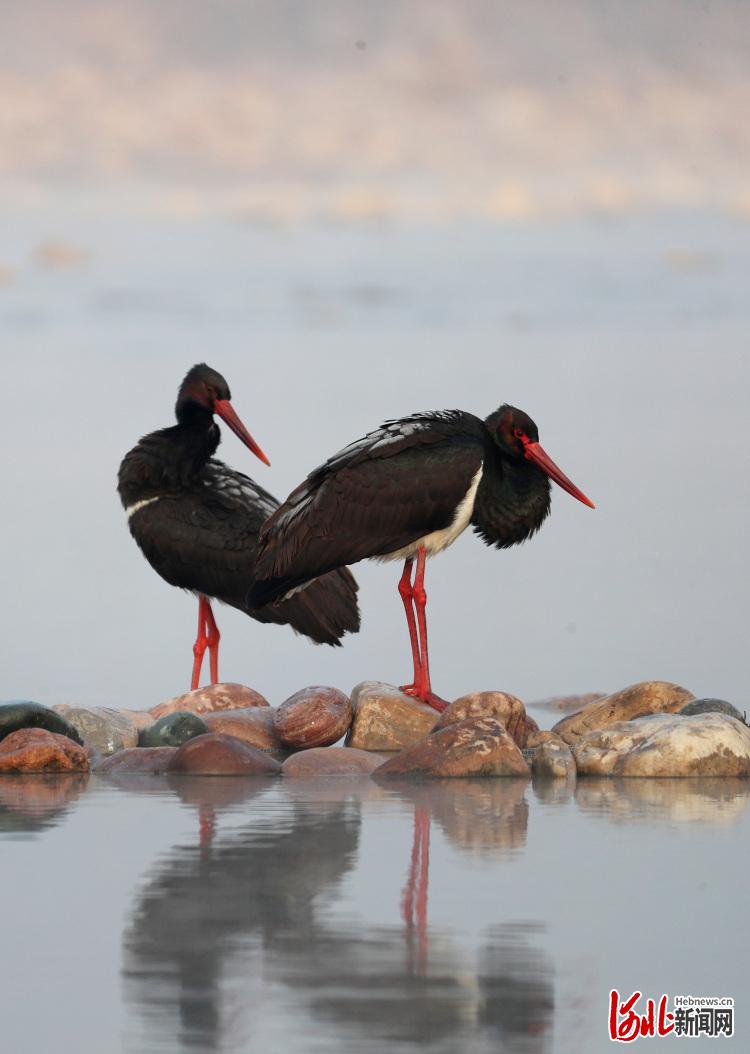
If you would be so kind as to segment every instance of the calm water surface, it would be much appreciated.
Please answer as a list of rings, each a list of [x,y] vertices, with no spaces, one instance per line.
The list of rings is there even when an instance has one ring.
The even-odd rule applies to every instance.
[[[747,1049],[747,938],[744,867],[749,831],[749,781],[588,780],[573,786],[494,780],[393,785],[331,780],[319,784],[222,778],[129,778],[118,785],[95,777],[9,777],[0,782],[0,848],[7,901],[2,944],[2,1020],[6,1051],[279,1051],[596,1052],[607,1050],[607,997],[610,990],[735,996],[738,1033],[733,1040],[692,1040],[690,1050]]]

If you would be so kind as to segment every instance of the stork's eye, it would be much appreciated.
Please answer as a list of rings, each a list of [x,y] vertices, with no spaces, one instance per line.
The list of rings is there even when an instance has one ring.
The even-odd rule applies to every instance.
[[[513,432],[514,438],[521,439],[525,438],[525,434],[522,429],[518,428],[514,428]]]

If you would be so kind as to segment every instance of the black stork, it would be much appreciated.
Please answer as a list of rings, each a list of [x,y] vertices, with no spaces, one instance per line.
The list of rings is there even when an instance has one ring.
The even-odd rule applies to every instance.
[[[486,543],[501,549],[523,542],[537,531],[550,511],[550,479],[591,508],[592,504],[541,448],[536,425],[525,412],[506,404],[483,420],[459,410],[420,413],[387,423],[342,450],[310,474],[261,529],[251,603],[264,604],[284,596],[317,575],[366,558],[406,560],[398,588],[405,606],[415,677],[403,690],[441,710],[446,704],[431,689],[426,625],[425,560],[449,546],[470,523]],[[412,584],[412,567],[416,558],[416,570]]]
[[[203,363],[189,370],[180,388],[175,409],[177,425],[148,434],[125,456],[119,468],[118,491],[127,515],[130,531],[149,563],[167,583],[196,593],[199,601],[198,632],[193,650],[194,659],[191,688],[198,686],[204,653],[209,648],[211,682],[217,683],[219,633],[209,601],[214,597],[264,623],[288,624],[317,643],[338,645],[345,632],[358,632],[357,583],[346,568],[333,570],[289,598],[254,608],[247,603],[261,525],[278,507],[278,501],[247,476],[212,458],[220,441],[220,430],[213,417],[216,413],[255,455],[268,465],[268,459],[242,423],[230,401],[230,390],[223,376]]]

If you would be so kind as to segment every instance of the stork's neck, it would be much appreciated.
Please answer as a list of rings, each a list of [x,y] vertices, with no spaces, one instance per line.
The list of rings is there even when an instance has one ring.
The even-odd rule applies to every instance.
[[[490,439],[482,478],[476,497],[471,523],[486,543],[502,549],[524,541],[539,529],[550,510],[550,481],[539,468],[525,460],[516,460],[503,456]]]
[[[128,508],[135,502],[170,493],[178,492],[194,483],[201,474],[208,460],[213,456],[220,442],[220,431],[209,411],[179,421],[177,425],[148,434],[126,455],[121,464],[118,479],[118,489],[123,505]]]

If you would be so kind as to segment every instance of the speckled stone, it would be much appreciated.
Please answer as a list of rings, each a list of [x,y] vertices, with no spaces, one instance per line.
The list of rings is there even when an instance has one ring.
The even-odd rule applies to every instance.
[[[261,750],[273,753],[279,753],[285,749],[275,730],[274,723],[274,709],[270,707],[257,707],[238,710],[223,711],[204,715],[203,719],[209,731],[230,735]]]
[[[39,727],[23,727],[5,736],[0,743],[0,773],[80,772],[89,770],[89,759],[84,748],[65,735],[58,734]]]
[[[125,749],[102,760],[96,765],[95,772],[97,776],[113,774],[122,775],[132,774],[147,775],[160,775],[167,771],[169,763],[176,752],[177,747],[142,747]]]
[[[394,778],[420,778],[443,777],[456,778],[474,776],[529,776],[529,768],[518,747],[499,720],[489,717],[472,717],[436,732],[402,751],[375,770],[372,777],[378,780]]]
[[[259,693],[252,689],[236,683],[226,682],[200,688],[176,697],[151,708],[152,719],[157,719],[175,711],[187,711],[201,715],[206,713],[232,709],[242,709],[250,707],[265,707],[269,705],[267,700]]]
[[[407,695],[394,686],[375,681],[365,681],[357,685],[353,690],[351,698],[354,712],[353,721],[346,740],[346,746],[359,749],[379,751],[396,751],[420,741],[431,732],[435,724],[437,713],[432,707]]]
[[[492,717],[503,723],[508,733],[517,745],[522,748],[526,745],[527,733],[527,715],[523,702],[511,694],[501,691],[483,691],[465,694],[454,701],[443,712],[435,724],[433,731],[437,731],[472,717]]]
[[[527,736],[526,748],[533,750],[539,747],[542,743],[556,743],[567,746],[564,740],[556,733],[549,730],[539,730]]]
[[[307,750],[295,753],[285,761],[282,767],[282,774],[287,778],[339,777],[368,776],[383,763],[383,756],[354,748],[342,747],[327,747]]]
[[[693,716],[700,713],[712,712],[723,713],[733,717],[747,725],[747,714],[739,711],[739,709],[732,704],[723,700],[711,698],[702,698],[700,699],[695,699],[681,708],[678,713],[684,716]]]
[[[83,746],[82,738],[76,729],[61,715],[54,710],[35,702],[23,700],[12,700],[0,704],[0,740],[18,730],[24,728],[40,728],[64,736]]]
[[[175,711],[160,718],[140,732],[138,742],[139,747],[178,747],[189,740],[198,736],[206,734],[209,730],[207,725],[196,713]]]
[[[532,764],[532,771],[535,776],[559,779],[574,779],[576,775],[576,762],[570,749],[566,744],[549,741],[544,741],[535,749]]]
[[[62,715],[79,733],[85,746],[94,748],[98,754],[105,756],[127,748],[136,747],[138,740],[138,729],[132,721],[119,711],[103,707],[96,707],[89,709],[61,704],[54,707],[55,711]]]
[[[181,746],[174,755],[168,767],[169,772],[196,775],[236,775],[267,776],[278,775],[281,771],[281,765],[267,754],[233,737],[218,733],[209,733],[190,740]]]
[[[601,775],[662,777],[719,776],[750,776],[750,728],[730,716],[709,712],[687,717],[675,714],[659,714],[640,718],[586,734],[572,747],[579,775]]]
[[[559,734],[568,745],[572,746],[584,735],[593,730],[602,729],[652,713],[674,713],[695,697],[686,689],[674,683],[659,681],[648,681],[638,683],[588,705],[578,712],[563,719],[553,726],[553,731]]]
[[[326,746],[336,742],[347,733],[352,722],[353,710],[350,698],[336,688],[323,686],[310,686],[295,693],[274,711],[274,728],[281,742],[289,749],[300,750]]]

